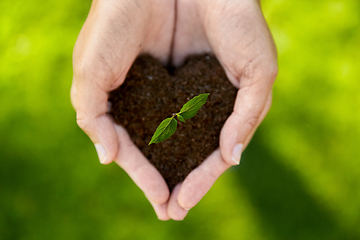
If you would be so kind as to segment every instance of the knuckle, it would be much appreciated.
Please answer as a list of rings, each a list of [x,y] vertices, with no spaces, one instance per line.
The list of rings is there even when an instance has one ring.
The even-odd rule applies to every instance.
[[[85,132],[87,132],[89,130],[90,126],[90,121],[91,123],[90,119],[80,115],[81,114],[77,114],[77,116],[76,121],[78,126]]]
[[[240,122],[244,122],[243,123],[246,128],[247,129],[251,129],[255,128],[259,124],[261,112],[261,110],[256,107],[251,105],[247,105],[247,106],[243,108],[243,112],[242,113],[234,112],[236,116],[240,119],[244,119]]]
[[[85,65],[86,67],[85,59],[83,51],[80,51],[80,47],[78,47],[78,42],[76,42],[73,54],[73,71],[74,77],[79,78],[77,77],[81,76],[82,71],[84,68]]]
[[[113,79],[114,79],[114,73],[110,66],[103,58],[97,59],[96,60],[89,58],[91,59],[86,60],[82,60],[74,64],[74,78],[80,81],[84,81],[84,80],[88,81],[90,80],[95,82],[98,86],[102,88],[106,86],[110,81],[108,80]]]
[[[73,70],[74,72],[74,77],[78,79],[84,79],[84,77],[89,70],[90,69],[92,69],[90,61],[80,60],[75,63],[74,64]]]
[[[277,76],[278,72],[278,66],[276,62],[271,62],[269,63],[263,64],[259,67],[260,71],[259,71],[261,78],[265,79],[267,81],[274,82]]]
[[[266,70],[266,77],[272,82],[274,82],[278,74],[278,67],[277,63],[270,63],[272,64],[268,64]]]
[[[70,97],[71,103],[74,109],[76,109],[76,105],[77,93],[77,89],[74,85],[74,83],[71,87],[70,92]]]
[[[277,60],[268,59],[270,60],[257,61],[253,61],[246,66],[246,71],[245,75],[250,78],[259,79],[260,79],[271,82],[272,83],[274,82],[277,76],[278,72],[278,65],[276,61]]]
[[[259,107],[257,102],[253,101],[249,101],[251,102],[248,102],[245,108],[245,123],[246,123],[252,128],[256,127],[260,119],[261,111],[262,113],[262,108]]]
[[[258,125],[260,118],[260,116],[256,115],[253,115],[249,117],[247,121],[246,121],[249,126],[252,130],[254,128]]]

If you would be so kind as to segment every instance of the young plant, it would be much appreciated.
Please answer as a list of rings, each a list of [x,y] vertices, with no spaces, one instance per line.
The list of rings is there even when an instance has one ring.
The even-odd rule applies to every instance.
[[[179,121],[184,122],[185,122],[185,120],[189,119],[196,115],[196,114],[201,107],[201,106],[205,104],[208,97],[209,93],[205,93],[197,96],[196,96],[183,105],[182,109],[177,113],[173,113],[172,117],[166,119],[162,121],[156,130],[149,144],[162,142],[163,141],[167,139],[174,134],[177,128],[177,120],[175,119],[175,115]]]

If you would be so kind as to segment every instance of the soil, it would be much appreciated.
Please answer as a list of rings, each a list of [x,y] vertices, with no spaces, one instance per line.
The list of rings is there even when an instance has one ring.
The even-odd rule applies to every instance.
[[[171,190],[187,176],[192,170],[198,166],[215,150],[219,147],[219,134],[224,123],[233,110],[237,89],[229,82],[223,69],[215,57],[210,55],[190,56],[180,68],[165,68],[159,61],[148,55],[144,55],[137,58],[128,73],[125,82],[117,89],[111,92],[109,98],[112,107],[110,113],[116,122],[124,127],[128,132],[133,141],[143,153],[148,160],[155,166],[162,175]],[[187,101],[202,93],[210,93],[208,99],[195,116],[184,123],[178,121],[177,131],[168,139],[160,143],[148,145],[152,136],[159,125],[164,119],[179,111]]]

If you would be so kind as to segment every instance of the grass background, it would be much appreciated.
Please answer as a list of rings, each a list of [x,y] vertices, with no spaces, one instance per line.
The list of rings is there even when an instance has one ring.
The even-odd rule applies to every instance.
[[[75,114],[69,101],[69,90],[72,78],[71,56],[74,43],[91,4],[91,0],[33,1],[16,0],[10,1],[1,0],[0,5],[0,239],[68,239],[240,239],[263,240],[296,239],[360,239],[360,109],[360,2],[356,0],[306,0],[302,1],[262,0],[263,10],[277,44],[279,56],[279,74],[274,87],[274,100],[272,109],[245,152],[240,166],[232,168],[223,175],[200,203],[192,210],[183,222],[160,222],[140,191],[117,165],[101,166],[98,162],[95,149],[85,134],[75,124]]]

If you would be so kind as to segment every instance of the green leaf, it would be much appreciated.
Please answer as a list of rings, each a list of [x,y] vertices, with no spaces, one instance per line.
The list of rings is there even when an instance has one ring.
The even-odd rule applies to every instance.
[[[184,122],[185,122],[184,118],[179,114],[176,115],[179,121]]]
[[[196,96],[183,105],[183,106],[180,111],[181,116],[182,116],[184,120],[189,119],[196,115],[197,111],[201,108],[201,106],[205,104],[208,97],[209,93],[204,93],[206,94],[201,94],[197,96]]]
[[[177,121],[173,116],[162,121],[156,130],[150,142],[149,141],[149,145],[153,143],[157,143],[161,142],[165,140],[175,133],[175,132],[177,128]]]

